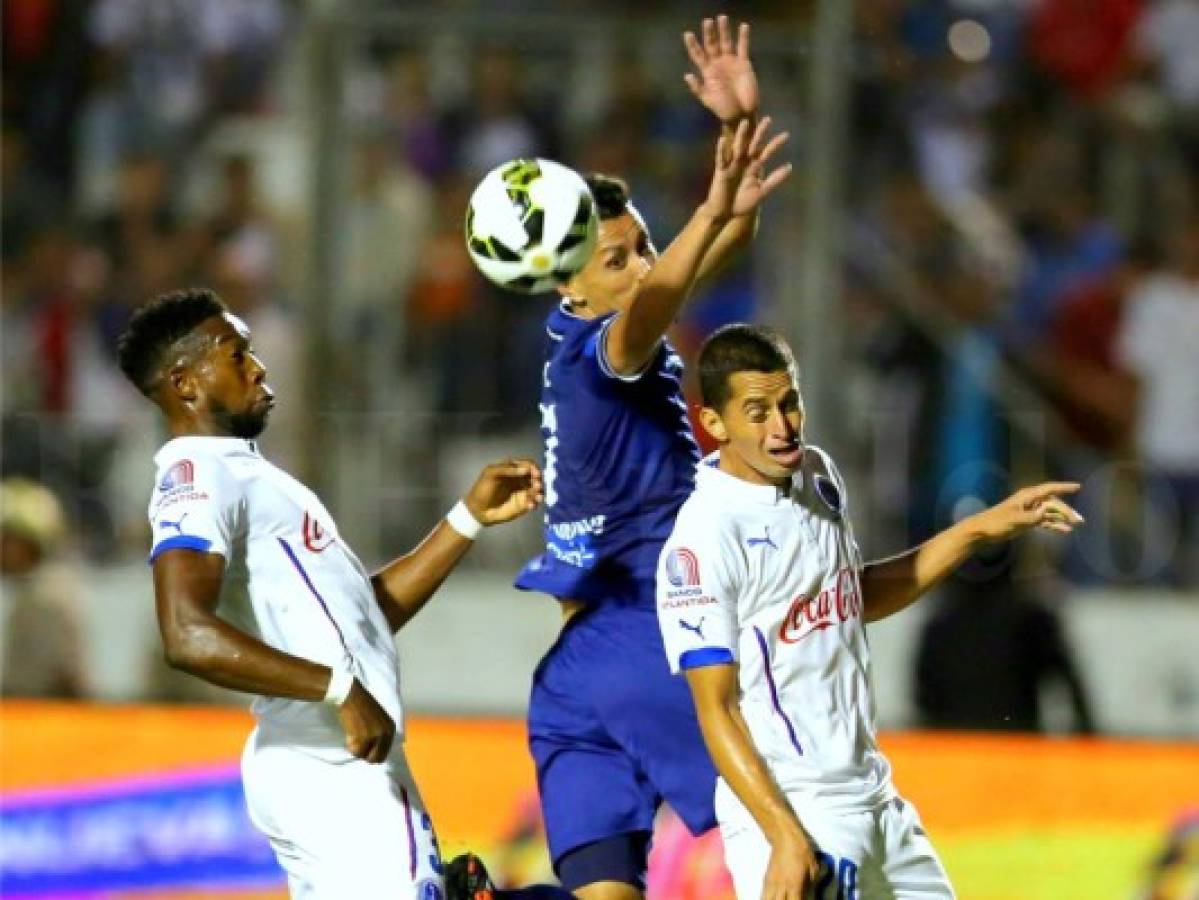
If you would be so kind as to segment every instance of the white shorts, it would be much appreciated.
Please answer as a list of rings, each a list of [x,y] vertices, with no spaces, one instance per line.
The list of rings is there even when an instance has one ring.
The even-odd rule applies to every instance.
[[[945,871],[922,826],[915,806],[898,797],[872,810],[852,811],[821,809],[812,799],[787,796],[818,852],[822,871],[815,890],[809,896],[816,900],[952,900],[955,896]],[[721,778],[716,792],[716,810],[724,843],[726,864],[733,878],[737,900],[758,900],[772,849],[748,810]]]
[[[268,837],[280,865],[287,873],[291,897],[306,900],[334,900],[384,898],[391,900],[444,900],[441,859],[434,832],[398,741],[384,763],[373,764],[354,758],[342,747],[319,741],[303,745],[292,737],[259,728],[250,734],[242,758],[243,781],[251,822]]]

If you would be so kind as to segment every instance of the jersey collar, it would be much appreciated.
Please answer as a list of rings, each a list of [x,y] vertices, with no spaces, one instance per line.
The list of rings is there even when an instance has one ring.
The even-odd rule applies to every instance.
[[[160,465],[164,459],[174,459],[180,454],[185,454],[190,451],[201,452],[211,455],[228,456],[247,455],[257,457],[262,457],[256,441],[234,437],[189,435],[174,438],[166,442],[155,455],[155,462]]]
[[[717,493],[734,501],[743,501],[774,506],[790,501],[803,487],[803,467],[792,476],[791,488],[790,492],[785,492],[772,485],[761,485],[746,481],[729,474],[718,468],[719,460],[719,451],[715,451],[702,460],[697,471],[697,485],[704,490]]]

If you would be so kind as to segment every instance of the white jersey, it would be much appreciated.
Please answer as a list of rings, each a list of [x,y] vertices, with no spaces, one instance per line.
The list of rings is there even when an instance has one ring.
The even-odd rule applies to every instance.
[[[331,516],[313,492],[261,456],[254,442],[230,437],[189,436],[169,440],[155,456],[157,474],[149,511],[153,532],[151,559],[169,549],[182,548],[218,554],[226,560],[218,612],[226,620],[278,650],[327,666],[347,666],[396,723],[398,737],[403,735],[396,652],[390,628],[375,597],[368,573],[340,536]],[[339,745],[345,738],[334,711],[328,704],[273,697],[257,697],[252,711],[264,725],[296,732],[326,734]]]
[[[739,663],[740,708],[758,750],[784,792],[812,798],[827,807],[869,809],[894,797],[889,765],[877,745],[859,575],[863,563],[847,516],[844,485],[826,453],[809,445],[789,494],[774,487],[753,484],[720,471],[715,453],[698,466],[696,489],[683,506],[659,560],[656,607],[671,671],[726,662]]]

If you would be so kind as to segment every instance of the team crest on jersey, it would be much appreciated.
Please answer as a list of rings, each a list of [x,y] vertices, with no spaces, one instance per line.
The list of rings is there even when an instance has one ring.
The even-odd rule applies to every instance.
[[[698,559],[693,551],[687,548],[675,548],[667,556],[665,565],[668,582],[675,587],[699,587],[700,581]]]
[[[194,483],[194,467],[192,461],[184,459],[176,462],[165,472],[158,485],[158,489],[163,492],[168,492],[183,488],[190,488]]]
[[[306,549],[314,553],[324,552],[335,540],[333,535],[326,531],[316,518],[305,512],[303,517],[302,530],[303,543]]]
[[[445,900],[445,894],[440,884],[435,879],[425,879],[418,883],[416,896],[421,900]]]
[[[841,492],[833,481],[818,473],[814,479],[816,493],[834,515],[840,515],[842,511],[842,499]]]

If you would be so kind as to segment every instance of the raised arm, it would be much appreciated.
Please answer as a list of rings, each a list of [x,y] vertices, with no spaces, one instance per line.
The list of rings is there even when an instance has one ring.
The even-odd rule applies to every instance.
[[[747,121],[741,122],[731,136],[722,134],[718,141],[713,176],[707,197],[639,285],[637,294],[628,310],[616,316],[607,333],[607,358],[618,373],[628,375],[641,371],[657,349],[658,343],[673,322],[692,289],[704,258],[730,217],[750,213],[790,174],[791,166],[786,164],[765,175],[765,165],[787,138],[786,133],[767,139],[770,120],[764,119],[753,130]]]
[[[749,120],[752,127],[757,125],[760,107],[760,94],[750,55],[750,27],[747,22],[739,25],[735,43],[728,16],[721,15],[714,19],[703,19],[699,37],[689,31],[683,34],[684,47],[696,71],[684,74],[684,80],[695,98],[720,121],[723,134],[731,135],[741,120]],[[732,216],[721,229],[702,259],[696,278],[697,283],[705,281],[723,268],[748,245],[756,233],[760,211],[755,209],[749,213]]]
[[[474,536],[466,535],[443,519],[413,551],[392,561],[371,577],[375,595],[393,631],[397,631],[420,611],[473,544]],[[478,525],[487,526],[510,521],[525,514],[541,502],[543,491],[540,469],[530,460],[520,458],[486,466],[462,502]],[[464,530],[472,530],[468,521]]]
[[[1082,517],[1061,499],[1059,495],[1075,493],[1081,485],[1071,482],[1050,482],[1022,489],[995,506],[962,520],[920,545],[896,556],[867,564],[862,573],[863,609],[866,622],[876,621],[904,609],[962,565],[973,552],[983,544],[1011,539],[1035,527],[1067,534],[1084,521]]]
[[[254,694],[314,702],[328,700],[335,705],[346,736],[346,749],[359,758],[378,763],[387,757],[395,732],[395,723],[356,679],[349,680],[344,696],[329,697],[334,672],[330,667],[285,653],[246,633],[219,617],[216,612],[226,560],[219,554],[187,549],[171,549],[157,555],[152,563],[157,615],[167,663],[214,685]]]
[[[762,898],[803,898],[819,876],[819,865],[813,849],[796,815],[755,747],[739,707],[737,696],[738,673],[736,664],[722,664],[685,669],[706,746],[718,771],[752,815],[771,845],[771,855],[761,894]]]

